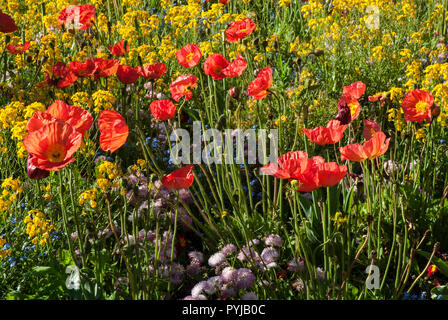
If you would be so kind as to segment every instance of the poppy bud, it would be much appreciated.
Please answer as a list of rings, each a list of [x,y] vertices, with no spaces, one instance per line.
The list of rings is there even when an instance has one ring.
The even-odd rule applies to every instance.
[[[335,119],[340,121],[341,125],[345,125],[350,123],[352,121],[350,107],[346,105],[343,105],[339,107],[339,109],[337,117]]]
[[[28,157],[27,162],[27,174],[30,179],[38,180],[43,179],[49,176],[50,172],[47,170],[41,169],[31,164],[31,160],[34,156],[30,154]]]
[[[431,111],[431,113],[432,117],[436,118],[437,117],[440,115],[440,108],[439,108],[436,106],[434,106]]]

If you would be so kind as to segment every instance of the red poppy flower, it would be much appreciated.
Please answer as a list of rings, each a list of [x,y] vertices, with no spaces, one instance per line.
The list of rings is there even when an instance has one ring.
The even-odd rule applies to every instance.
[[[44,170],[58,171],[76,159],[71,157],[78,149],[80,147],[82,140],[82,134],[66,123],[61,121],[54,121],[31,133],[24,138],[24,145],[28,153],[34,156],[30,161],[30,164]]]
[[[348,106],[350,109],[351,117],[351,121],[356,119],[358,117],[361,110],[361,107],[358,101],[364,93],[366,89],[366,85],[363,82],[359,81],[343,87],[343,93],[338,103],[338,109],[344,106]]]
[[[247,64],[244,58],[239,54],[234,61],[230,63],[223,55],[219,54],[211,54],[206,60],[204,64],[204,71],[206,75],[211,75],[214,80],[222,79],[228,77],[237,77],[241,75],[245,70],[247,68]]]
[[[128,53],[130,48],[128,42],[127,44],[127,40],[125,44],[125,40],[121,40],[121,41],[115,44],[108,47],[110,52],[114,55],[114,56],[119,57],[127,53],[127,51]]]
[[[374,121],[368,120],[364,120],[364,124],[363,135],[366,140],[368,140],[372,138],[374,136],[375,132],[377,132],[381,131],[379,124]]]
[[[347,125],[341,125],[339,120],[330,120],[325,128],[320,126],[313,129],[303,129],[303,131],[308,138],[314,143],[319,145],[334,144],[340,141],[343,137],[343,133],[347,127]]]
[[[249,83],[248,88],[248,94],[254,98],[252,99],[258,100],[262,99],[268,95],[269,94],[268,89],[272,86],[273,78],[272,76],[273,72],[271,68],[270,67],[266,67],[261,70],[258,74],[256,78],[256,79]]]
[[[44,126],[52,122],[56,121],[56,120],[52,115],[47,112],[35,111],[34,115],[30,118],[26,126],[26,130],[30,133],[38,130]]]
[[[69,67],[70,69],[76,76],[81,77],[89,77],[93,75],[96,71],[98,67],[94,60],[92,59],[86,59],[85,62],[71,61]]]
[[[190,187],[194,181],[193,165],[190,164],[174,171],[166,176],[162,177],[161,181],[163,186],[169,189],[185,189]]]
[[[336,162],[325,163],[319,164],[318,169],[318,178],[320,187],[331,187],[339,183],[340,180],[346,176],[347,172],[347,166],[343,165],[339,166]]]
[[[299,188],[296,190],[303,192],[311,192],[320,187],[319,180],[319,166],[326,162],[323,158],[319,156],[315,156],[307,160],[307,164],[304,170],[299,174],[295,176],[295,178],[299,184]]]
[[[46,80],[38,86],[46,85],[51,86],[55,86],[61,89],[71,86],[78,78],[71,70],[71,69],[67,67],[65,63],[61,62],[56,63],[52,68],[50,72],[51,73],[45,72],[45,76]]]
[[[95,82],[98,78],[103,77],[108,77],[117,73],[117,71],[119,64],[119,60],[115,59],[106,60],[101,58],[95,58],[93,60],[97,67],[97,70],[95,71],[94,78]]]
[[[111,153],[119,149],[126,141],[129,133],[129,129],[126,123],[124,118],[117,112],[113,110],[105,110],[100,113],[98,121],[100,133],[100,148],[105,151],[110,151]]]
[[[7,45],[6,47],[9,53],[10,52],[12,54],[16,54],[25,52],[26,51],[30,48],[30,42],[28,41],[23,44],[11,45]]]
[[[242,21],[234,22],[231,23],[229,28],[226,31],[226,38],[228,42],[235,42],[249,35],[256,29],[256,24],[249,18],[247,18]]]
[[[241,76],[247,67],[247,63],[243,56],[239,54],[238,54],[236,58],[233,62],[229,63],[227,67],[222,70],[222,73],[227,77],[233,78],[236,77]]]
[[[85,4],[87,5],[72,5],[66,8],[60,12],[58,19],[59,26],[65,25],[66,29],[84,30],[88,28],[93,25],[92,19],[93,21],[95,18],[95,7],[92,5]]]
[[[223,73],[223,69],[224,69],[230,64],[227,60],[223,55],[219,54],[213,54],[209,56],[208,56],[204,63],[204,71],[206,75],[211,75],[214,81],[215,80],[223,79],[226,77]]]
[[[404,117],[408,122],[415,121],[420,123],[425,120],[429,122],[431,118],[431,108],[433,104],[434,100],[433,95],[423,90],[416,89],[406,95],[402,103],[402,108],[404,112]]]
[[[170,84],[170,90],[172,97],[176,102],[180,100],[184,95],[185,99],[186,100],[190,100],[193,96],[193,92],[190,90],[197,87],[197,80],[198,80],[196,76],[189,74],[187,75],[180,75],[175,81]]]
[[[181,49],[176,52],[177,61],[183,66],[187,68],[190,68],[196,66],[199,62],[202,56],[201,52],[198,46],[194,44],[188,44]]]
[[[153,101],[150,105],[150,108],[151,112],[156,119],[162,121],[170,119],[174,116],[176,110],[176,106],[169,100],[155,100],[157,101]]]
[[[118,78],[122,83],[127,84],[131,84],[137,81],[140,76],[139,71],[138,73],[137,69],[127,65],[119,65],[117,70],[117,74]]]
[[[46,112],[54,117],[55,119],[67,122],[69,124],[75,129],[83,135],[84,135],[86,131],[90,129],[93,123],[93,117],[90,112],[84,109],[79,107],[66,104],[64,101],[59,100],[55,100],[55,102],[49,106]]]
[[[0,9],[0,32],[5,33],[9,33],[14,32],[18,30],[18,28],[15,23],[15,22],[10,15],[3,13]]]
[[[386,135],[380,131],[375,133],[373,137],[367,141],[363,145],[357,144],[352,144],[339,148],[341,155],[341,160],[349,160],[357,162],[361,162],[367,159],[371,160],[376,158],[384,154],[387,150],[389,146],[390,138],[386,139]]]
[[[166,65],[163,63],[155,63],[153,64],[147,64],[143,67],[139,66],[138,65],[137,70],[142,77],[146,79],[156,80],[160,78],[160,77],[164,75],[167,69]]]
[[[30,133],[38,130],[42,127],[48,124],[57,120],[65,122],[71,125],[72,127],[83,135],[84,135],[87,130],[89,130],[93,122],[93,118],[91,114],[86,110],[82,108],[66,104],[64,101],[56,100],[52,105],[51,104],[45,112],[37,111],[34,114],[29,120],[25,129]]]
[[[349,95],[356,99],[360,99],[363,94],[364,94],[366,90],[366,86],[363,82],[359,81],[354,83],[353,83],[348,86],[344,86],[343,89],[343,94]]]
[[[265,166],[261,168],[261,172],[281,179],[290,179],[297,176],[300,173],[304,171],[307,165],[308,161],[308,156],[306,152],[302,151],[292,151],[294,152],[289,152],[281,156],[277,159],[278,164],[272,163]]]

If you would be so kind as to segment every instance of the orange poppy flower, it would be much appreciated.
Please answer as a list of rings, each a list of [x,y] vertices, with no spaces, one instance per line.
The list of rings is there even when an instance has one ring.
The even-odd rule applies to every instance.
[[[337,184],[346,176],[347,172],[347,166],[344,165],[340,166],[335,162],[330,162],[326,163],[324,159],[319,156],[315,156],[308,160],[308,164],[306,168],[302,173],[297,176],[297,180],[300,186],[299,185],[298,191],[307,192],[311,192],[321,187],[331,187]]]
[[[320,126],[313,129],[303,129],[303,131],[308,138],[314,143],[319,145],[334,144],[340,141],[343,137],[343,133],[346,129],[348,125],[341,125],[339,120],[330,120],[325,128]]]
[[[138,73],[137,69],[127,65],[119,65],[117,71],[117,76],[120,81],[124,84],[131,84],[137,81],[140,76],[139,71]]]
[[[150,105],[150,108],[151,112],[156,119],[162,121],[170,119],[174,116],[176,110],[176,106],[169,100],[155,100],[157,101],[153,101]]]
[[[98,80],[98,78],[103,77],[108,77],[112,75],[116,74],[119,64],[119,60],[115,59],[106,60],[101,58],[96,58],[91,60],[93,60],[97,67],[97,68],[94,74],[94,81]]]
[[[105,151],[110,151],[111,153],[119,149],[126,141],[129,133],[129,129],[126,123],[124,118],[116,111],[112,110],[105,110],[100,113],[98,121],[100,133],[100,148]]]
[[[368,140],[372,138],[374,136],[375,132],[377,132],[381,131],[379,124],[374,121],[368,120],[364,120],[364,124],[363,135],[366,140]]]
[[[354,83],[353,83],[348,86],[344,86],[343,89],[343,94],[349,95],[356,99],[360,99],[363,94],[364,94],[366,90],[366,86],[363,82],[359,81]]]
[[[222,70],[222,73],[227,77],[233,78],[236,77],[241,76],[247,67],[247,63],[243,56],[239,54],[238,54],[235,60],[234,61],[229,63],[227,67]]]
[[[214,81],[215,80],[223,79],[227,77],[231,77],[231,78],[240,76],[244,72],[248,65],[242,55],[238,54],[237,58],[233,62],[229,62],[223,55],[219,54],[211,54],[206,60],[204,64],[204,71],[206,75],[211,75]]]
[[[26,130],[30,133],[38,130],[44,126],[52,122],[56,121],[56,120],[52,115],[47,112],[35,111],[34,115],[30,118],[26,126]]]
[[[76,159],[71,157],[77,151],[81,144],[82,140],[82,134],[66,123],[61,121],[54,121],[31,133],[24,138],[24,145],[28,153],[34,156],[30,161],[30,164],[40,169],[52,171],[58,171]]]
[[[209,56],[208,56],[204,63],[204,73],[207,75],[211,75],[214,81],[215,80],[223,79],[226,77],[223,72],[223,68],[224,69],[230,64],[227,60],[223,55],[219,54],[213,54]]]
[[[319,182],[319,166],[325,162],[324,158],[319,156],[315,156],[307,160],[307,164],[303,171],[295,176],[295,179],[298,181],[299,185],[298,191],[305,192],[311,192],[320,187]]]
[[[93,75],[96,71],[97,70],[97,66],[93,60],[91,59],[86,59],[85,62],[71,61],[69,67],[70,69],[76,76],[81,77],[89,77]]]
[[[72,5],[68,7],[61,11],[58,17],[59,26],[65,25],[66,29],[84,30],[92,26],[95,18],[95,7],[92,5],[85,4],[87,5]]]
[[[63,121],[69,124],[76,130],[84,136],[85,132],[90,129],[93,122],[93,118],[89,111],[79,107],[68,105],[64,102],[60,100],[56,100],[52,105],[51,104],[45,112],[37,111],[34,114],[29,120],[25,129],[30,133],[38,130],[42,127],[48,124],[57,120]]]
[[[364,93],[366,89],[366,85],[363,82],[359,81],[343,87],[343,93],[338,103],[338,109],[344,106],[348,106],[350,110],[351,117],[350,121],[354,120],[360,115],[361,107],[358,101]]]
[[[61,89],[71,86],[79,78],[69,69],[71,68],[66,67],[66,64],[62,62],[58,62],[57,64],[52,67],[50,73],[45,72],[45,81],[39,84],[40,87],[46,85],[51,86],[55,86]]]
[[[70,125],[84,136],[85,132],[90,129],[93,123],[93,117],[90,112],[80,107],[69,105],[63,101],[59,100],[55,100],[55,102],[49,106],[46,112],[54,117],[55,119],[67,122]]]
[[[256,24],[249,18],[236,22],[231,22],[230,26],[226,31],[226,38],[228,42],[235,42],[250,35],[256,28]]]
[[[406,95],[402,103],[402,108],[404,112],[404,116],[405,120],[409,122],[414,121],[421,123],[425,120],[429,122],[431,118],[431,108],[433,104],[434,99],[432,94],[420,89],[416,89]]]
[[[293,152],[289,152],[279,157],[278,164],[271,164],[264,166],[261,170],[263,173],[282,179],[296,180],[299,185],[298,191],[309,192],[321,187],[331,187],[337,184],[347,173],[347,166],[339,166],[336,162],[325,163],[325,159],[319,156],[316,156],[309,159],[307,153],[303,151],[295,151]]]
[[[202,54],[198,46],[194,44],[188,44],[181,49],[176,52],[176,56],[178,63],[187,68],[190,68],[196,66],[199,62],[202,56]]]
[[[30,43],[31,42],[27,41],[23,44],[11,45],[7,45],[6,47],[9,53],[14,54],[22,53],[26,51],[30,48]]]
[[[108,47],[110,52],[114,55],[114,56],[119,57],[127,53],[127,51],[128,53],[130,48],[128,43],[123,40],[121,40],[121,41],[115,44]]]
[[[3,13],[0,9],[0,32],[5,33],[9,33],[14,32],[18,30],[18,28],[15,23],[15,22],[10,15]]]
[[[164,75],[167,69],[166,65],[163,63],[155,63],[153,64],[147,64],[143,67],[139,66],[138,65],[137,70],[142,77],[146,79],[156,80],[160,78],[160,77]]]
[[[361,162],[367,160],[367,159],[371,160],[376,158],[384,154],[387,150],[389,146],[390,138],[386,139],[386,135],[380,131],[379,132],[375,132],[374,136],[362,145],[358,144],[352,144],[339,148],[341,155],[341,160],[349,160],[357,162]]]
[[[339,166],[336,162],[330,162],[326,163],[318,164],[318,178],[320,187],[331,187],[339,183],[341,179],[345,177],[347,173],[347,166],[343,165]]]
[[[249,83],[248,88],[248,94],[254,98],[252,99],[259,100],[264,98],[269,94],[268,90],[272,85],[273,79],[272,75],[273,73],[272,69],[270,67],[266,67],[261,70],[258,74],[256,78],[256,79]]]
[[[177,77],[175,81],[170,84],[170,90],[172,97],[176,102],[178,101],[183,97],[185,97],[185,100],[189,100],[193,97],[193,93],[191,89],[197,87],[197,80],[198,80],[196,76],[189,74],[185,75],[181,75]]]
[[[169,189],[185,189],[190,187],[194,181],[193,165],[190,164],[174,171],[166,176],[162,177],[161,181],[163,186]]]
[[[289,152],[281,156],[277,159],[278,164],[272,163],[265,166],[261,168],[261,172],[281,179],[290,179],[297,176],[300,173],[304,171],[307,165],[308,161],[308,156],[306,152],[302,151],[292,151],[294,152]]]

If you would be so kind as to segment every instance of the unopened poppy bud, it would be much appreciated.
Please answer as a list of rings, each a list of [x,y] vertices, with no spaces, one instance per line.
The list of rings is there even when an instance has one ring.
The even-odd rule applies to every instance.
[[[27,161],[27,174],[30,179],[38,180],[43,179],[49,176],[50,172],[47,170],[42,169],[38,168],[32,164],[31,163],[31,159],[34,157],[31,155],[29,155]]]
[[[440,115],[440,108],[439,108],[436,106],[434,106],[431,111],[431,113],[432,117],[436,118],[437,117]]]

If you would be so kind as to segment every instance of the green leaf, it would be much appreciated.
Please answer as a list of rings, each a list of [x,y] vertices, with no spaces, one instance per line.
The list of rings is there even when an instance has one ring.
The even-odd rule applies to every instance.
[[[54,272],[54,269],[52,267],[46,266],[36,266],[32,268],[32,271],[36,273],[49,273]]]
[[[445,286],[438,286],[431,289],[431,299],[437,299],[439,295],[443,296],[438,300],[448,300],[448,288],[445,284]]]
[[[431,261],[436,265],[439,270],[444,276],[448,277],[448,263],[446,262],[445,262],[439,258],[434,256]],[[428,259],[430,258],[431,254],[427,252],[420,250],[415,251],[422,256]]]

